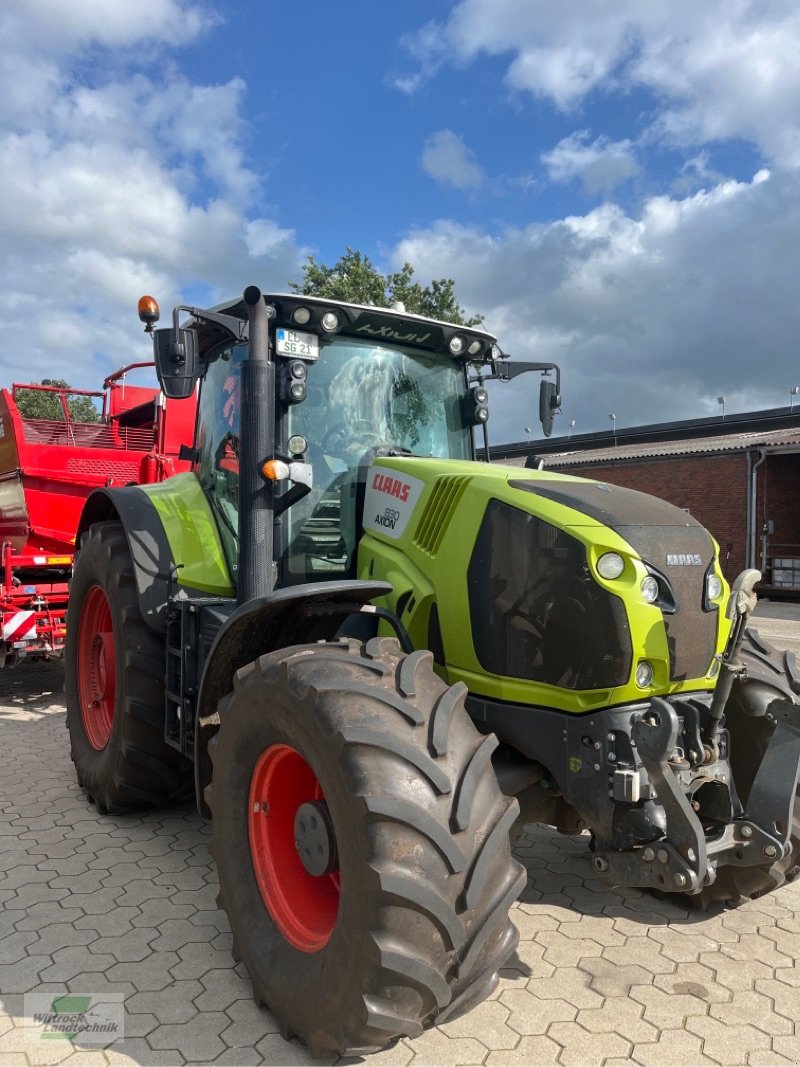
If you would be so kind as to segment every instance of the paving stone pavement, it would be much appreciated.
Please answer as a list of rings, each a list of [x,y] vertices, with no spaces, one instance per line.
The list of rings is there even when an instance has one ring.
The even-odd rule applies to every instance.
[[[98,816],[78,789],[68,755],[60,663],[25,666],[0,672],[0,1065],[237,1064],[353,1063],[362,1060],[313,1061],[299,1044],[284,1042],[270,1013],[255,1006],[244,970],[231,961],[228,921],[215,905],[216,874],[208,852],[209,829],[190,807],[123,816]],[[800,881],[737,909],[703,914],[634,890],[609,891],[598,882],[589,865],[586,841],[528,827],[519,838],[515,853],[528,869],[528,884],[513,912],[522,937],[518,953],[491,999],[464,1017],[368,1059],[368,1064],[518,1065],[571,1065],[800,1064]],[[122,994],[125,1038],[103,1048],[67,1041],[41,1041],[22,1010],[25,993],[59,994]],[[770,638],[778,641],[781,625],[798,634],[797,608],[775,612]]]

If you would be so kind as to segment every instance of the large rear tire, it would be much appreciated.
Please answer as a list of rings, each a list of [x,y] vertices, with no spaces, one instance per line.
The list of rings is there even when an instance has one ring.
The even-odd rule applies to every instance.
[[[725,724],[730,733],[731,762],[734,780],[740,798],[745,805],[754,779],[773,729],[766,716],[769,704],[778,698],[800,704],[800,675],[793,652],[780,652],[759,636],[757,630],[747,628],[738,658],[747,668],[746,682],[736,681],[725,709]],[[790,853],[769,868],[726,866],[719,869],[714,883],[691,900],[701,907],[706,907],[718,900],[731,905],[761,896],[796,878],[800,872],[800,790],[794,800]]]
[[[268,654],[238,672],[233,692],[220,703],[220,730],[212,742],[213,780],[206,794],[213,812],[213,851],[219,870],[221,904],[229,916],[236,953],[248,967],[257,1000],[272,1009],[285,1036],[297,1035],[317,1055],[370,1053],[464,1012],[491,992],[519,937],[507,914],[525,883],[524,869],[511,857],[509,834],[518,803],[501,795],[490,760],[496,740],[477,733],[464,708],[465,686],[448,687],[434,674],[430,652],[402,653],[395,639],[375,639],[364,645],[354,640],[289,648]]]
[[[84,537],[76,558],[68,605],[65,674],[67,724],[78,781],[100,812],[121,811],[164,805],[187,799],[194,792],[190,763],[164,741],[164,697],[165,645],[142,618],[135,586],[133,567],[125,533],[119,522],[95,523]]]

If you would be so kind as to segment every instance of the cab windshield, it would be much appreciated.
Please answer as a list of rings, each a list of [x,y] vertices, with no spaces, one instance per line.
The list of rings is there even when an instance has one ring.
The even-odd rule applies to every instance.
[[[380,446],[393,446],[423,456],[459,459],[469,459],[470,431],[464,427],[461,406],[464,389],[463,370],[447,357],[433,357],[395,347],[385,347],[346,338],[337,338],[322,346],[319,360],[308,366],[307,401],[289,408],[288,435],[302,434],[310,443],[348,462],[351,457],[359,458],[368,449]]]
[[[471,457],[471,430],[463,424],[462,403],[466,387],[462,368],[448,357],[433,357],[411,350],[338,337],[322,345],[319,360],[308,365],[306,401],[288,408],[282,435],[284,443],[293,435],[302,435],[308,443],[307,460],[313,465],[313,492],[287,511],[281,580],[285,583],[355,575],[358,536],[358,465],[369,450],[388,446],[420,456],[465,460]]]
[[[447,357],[436,358],[408,350],[338,337],[321,344],[320,359],[307,363],[307,396],[302,403],[278,407],[276,452],[285,453],[292,435],[303,435],[308,445],[304,458],[313,468],[313,487],[310,493],[288,508],[275,526],[279,585],[354,575],[359,534],[358,465],[369,450],[388,446],[423,456],[469,460],[472,431],[464,425],[461,403],[466,389],[462,368]],[[238,561],[239,455],[241,364],[249,352],[245,343],[227,347],[210,365],[201,388],[196,441],[199,455],[196,469],[217,520],[232,575],[236,577]],[[279,360],[276,370],[280,376],[285,364]]]

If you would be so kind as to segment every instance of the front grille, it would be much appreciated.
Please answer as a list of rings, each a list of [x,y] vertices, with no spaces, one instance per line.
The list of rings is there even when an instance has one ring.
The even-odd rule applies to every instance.
[[[678,530],[671,527],[625,527],[618,530],[649,565],[669,583],[675,602],[675,612],[664,614],[670,658],[670,674],[673,681],[702,677],[707,672],[716,649],[718,610],[704,610],[705,579],[707,570],[713,559],[713,546],[707,531],[698,525]],[[701,562],[677,564],[668,562],[670,556]]]
[[[663,615],[669,648],[671,680],[676,681],[702,677],[706,674],[716,649],[717,627],[717,610],[704,610],[704,588],[706,572],[714,557],[713,543],[708,532],[687,512],[663,500],[624,487],[591,481],[554,481],[542,484],[532,481],[513,481],[508,483],[513,487],[565,505],[593,518],[614,530],[629,543],[636,553],[669,583],[675,600],[675,611]],[[669,556],[685,560],[681,565],[670,561]]]
[[[451,475],[438,478],[422,514],[413,538],[415,544],[422,550],[432,556],[436,554],[449,524],[450,518],[470,479],[460,475]]]
[[[632,647],[624,602],[599,586],[589,574],[584,545],[577,539],[530,514],[493,499],[487,507],[468,569],[469,596],[473,644],[482,669],[501,676],[527,679],[577,690],[608,688],[626,683],[631,671]]]

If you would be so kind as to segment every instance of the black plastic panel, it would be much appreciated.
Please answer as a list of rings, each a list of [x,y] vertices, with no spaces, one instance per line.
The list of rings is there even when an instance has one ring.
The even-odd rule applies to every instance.
[[[502,676],[528,679],[577,690],[608,688],[628,682],[632,659],[630,633],[623,601],[602,589],[589,573],[583,543],[532,515],[497,501],[489,502],[468,570],[469,592],[473,642],[478,660],[485,670]]]
[[[592,481],[538,483],[513,480],[511,486],[573,508],[613,529],[628,542],[640,557],[668,580],[675,602],[674,611],[664,615],[670,658],[670,674],[673,681],[702,677],[708,669],[716,648],[717,611],[704,609],[705,577],[714,555],[713,542],[706,529],[684,510],[658,498],[628,488]]]

